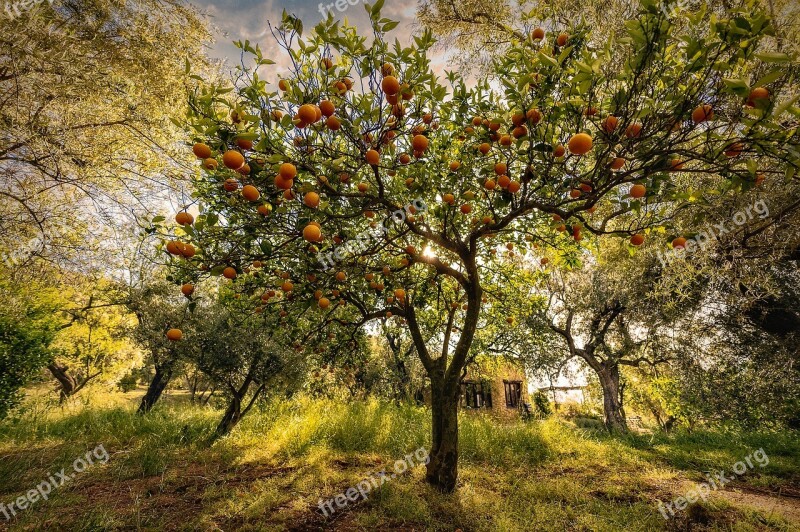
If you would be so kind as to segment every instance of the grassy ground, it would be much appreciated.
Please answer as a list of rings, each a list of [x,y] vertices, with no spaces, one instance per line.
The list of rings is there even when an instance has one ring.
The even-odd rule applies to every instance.
[[[320,498],[329,499],[380,470],[392,470],[394,462],[428,444],[429,417],[426,409],[369,402],[345,405],[337,402],[300,400],[275,405],[262,412],[253,412],[231,436],[210,445],[208,438],[221,414],[217,410],[194,408],[173,399],[143,418],[134,414],[134,396],[122,399],[118,396],[59,409],[32,407],[20,422],[0,424],[0,503],[9,503],[65,466],[70,472],[74,460],[102,443],[110,459],[89,468],[8,522],[0,511],[0,529],[31,530],[58,528],[64,530],[152,529],[156,530],[662,530],[800,530],[800,439],[797,434],[698,433],[614,438],[557,419],[501,425],[489,418],[462,416],[460,485],[456,495],[441,495],[423,483],[424,466],[417,466],[327,518],[317,509]],[[685,493],[710,470],[732,471],[733,465],[761,447],[769,457],[769,464],[762,469],[758,464],[709,498],[666,521],[659,511],[659,501],[668,502]]]

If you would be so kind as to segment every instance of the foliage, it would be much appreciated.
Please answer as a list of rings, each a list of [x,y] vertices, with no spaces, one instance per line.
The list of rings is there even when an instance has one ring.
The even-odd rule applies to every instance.
[[[5,280],[0,280],[0,292],[2,299],[0,306],[0,419],[6,417],[22,400],[22,387],[30,383],[52,359],[54,355],[53,343],[63,322],[55,312],[57,308],[55,293],[41,286],[35,286],[35,291],[16,291],[14,285]]]

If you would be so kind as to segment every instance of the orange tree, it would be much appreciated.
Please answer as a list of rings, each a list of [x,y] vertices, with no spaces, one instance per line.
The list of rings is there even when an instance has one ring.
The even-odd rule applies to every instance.
[[[702,183],[720,177],[709,193],[735,193],[756,183],[760,159],[775,160],[768,168],[796,168],[798,152],[787,148],[795,132],[776,119],[790,70],[770,66],[787,58],[774,54],[757,55],[760,40],[772,30],[762,13],[735,12],[728,20],[698,14],[694,24],[710,24],[714,32],[702,37],[678,33],[656,6],[643,5],[640,16],[626,24],[627,34],[599,49],[588,46],[588,28],[579,27],[553,33],[534,30],[528,38],[517,42],[492,66],[497,83],[480,81],[469,87],[456,72],[438,80],[427,58],[434,39],[424,32],[407,45],[386,42],[385,33],[397,24],[381,16],[381,2],[367,7],[374,31],[369,39],[330,17],[305,35],[300,20],[286,14],[272,34],[292,65],[274,89],[263,77],[273,63],[248,41],[238,45],[254,58],[254,67],[241,67],[234,86],[213,88],[194,96],[188,121],[203,172],[197,177],[195,199],[202,212],[196,220],[183,217],[166,246],[177,264],[174,282],[218,274],[245,286],[254,312],[266,297],[291,320],[294,314],[278,308],[285,304],[317,321],[298,341],[304,349],[307,338],[350,338],[374,320],[393,320],[407,329],[431,384],[432,436],[427,481],[446,492],[457,484],[458,436],[457,411],[460,382],[478,330],[491,318],[492,295],[484,292],[484,279],[494,264],[506,256],[496,250],[512,242],[524,261],[610,235],[631,239],[634,247],[688,200],[681,180]],[[616,57],[623,57],[615,70],[606,68]]]

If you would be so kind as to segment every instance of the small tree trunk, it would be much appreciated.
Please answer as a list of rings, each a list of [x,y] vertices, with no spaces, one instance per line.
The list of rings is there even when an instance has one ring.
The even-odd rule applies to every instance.
[[[172,376],[172,369],[161,366],[156,366],[156,372],[148,387],[147,391],[142,400],[138,409],[138,414],[145,414],[149,412],[161,397]]]
[[[228,406],[224,415],[217,427],[215,433],[218,438],[229,434],[232,430],[239,422],[242,416],[241,405],[243,397],[238,395],[234,395]]]
[[[603,397],[605,424],[608,431],[612,433],[627,433],[628,429],[620,395],[620,389],[619,382],[620,378],[619,367],[616,363],[608,366],[604,365],[603,369],[599,374],[599,378],[603,393]]]
[[[60,402],[62,402],[75,393],[78,383],[68,372],[69,368],[54,361],[48,365],[48,369],[54,377],[59,382],[60,396]]]
[[[431,387],[432,397],[431,405],[432,411],[432,447],[429,454],[430,460],[427,466],[426,481],[443,492],[448,493],[455,491],[457,480],[458,446],[458,382],[455,387],[443,385],[443,378],[436,383],[433,378]]]

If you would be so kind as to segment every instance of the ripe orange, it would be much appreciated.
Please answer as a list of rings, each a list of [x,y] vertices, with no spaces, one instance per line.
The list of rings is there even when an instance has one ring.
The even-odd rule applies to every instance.
[[[678,237],[673,240],[672,243],[673,248],[678,249],[684,249],[687,241],[687,239],[683,237]]]
[[[283,163],[279,169],[279,176],[284,180],[292,180],[297,174],[296,168],[293,164],[289,163]]]
[[[260,198],[260,193],[257,188],[251,185],[245,185],[242,189],[242,195],[245,200],[253,202],[256,201]]]
[[[304,204],[308,207],[312,208],[316,208],[319,206],[320,200],[319,194],[312,191],[305,194],[304,199]]]
[[[459,161],[452,161],[449,166],[450,170],[454,172],[458,170],[460,168],[461,164]]]
[[[278,85],[280,90],[285,92],[289,90],[289,81],[283,79],[279,81]]]
[[[534,125],[538,124],[541,120],[541,114],[539,110],[534,108],[527,111],[526,116],[527,120]]]
[[[559,144],[554,148],[553,153],[554,157],[559,158],[565,155],[565,148],[563,145]]]
[[[252,140],[240,138],[237,138],[235,141],[236,145],[240,148],[244,150],[252,150],[254,144]]]
[[[495,173],[498,175],[502,175],[507,173],[507,165],[504,163],[496,163],[494,167]]]
[[[321,111],[324,116],[328,117],[332,116],[335,112],[335,107],[333,103],[329,100],[323,100],[319,106]]]
[[[591,136],[585,133],[578,133],[570,138],[568,142],[568,147],[571,153],[578,155],[583,155],[589,152],[592,148],[593,144]]]
[[[646,193],[646,187],[641,184],[636,184],[631,187],[630,192],[631,198],[638,199],[644,197]]]
[[[288,190],[292,188],[293,184],[293,179],[286,179],[282,178],[280,174],[275,177],[274,183],[276,187],[281,190]]]
[[[481,153],[485,155],[488,154],[491,149],[491,148],[490,144],[486,143],[481,143],[478,148]]]
[[[384,77],[381,83],[381,87],[384,93],[388,95],[393,96],[398,94],[400,90],[400,84],[398,80],[394,76],[388,75]]]
[[[405,290],[401,288],[399,288],[394,290],[394,297],[401,302],[405,300],[406,294]]]
[[[359,192],[364,193],[369,189],[369,184],[367,183],[361,182],[363,183],[359,183],[357,187]]]
[[[412,140],[412,146],[415,151],[425,151],[428,147],[429,143],[428,138],[422,135],[415,135]]]
[[[544,257],[540,259],[540,264],[543,266],[547,265],[549,263],[549,259],[546,257]]]
[[[212,158],[206,158],[203,162],[203,167],[207,169],[208,170],[215,170],[218,166],[216,159]]]
[[[691,116],[693,121],[696,123],[700,123],[709,120],[713,119],[714,115],[713,107],[708,104],[698,106],[694,109]]]
[[[496,183],[493,179],[489,179],[484,182],[484,187],[488,190],[494,190],[496,187]]]
[[[617,157],[612,160],[611,165],[611,169],[614,170],[618,170],[622,168],[626,162],[624,158],[620,157]]]
[[[287,280],[282,283],[281,288],[282,291],[287,293],[292,291],[293,289],[293,284],[289,281]]]
[[[193,147],[193,152],[198,158],[205,159],[211,157],[211,148],[207,145],[203,143],[196,143]]]
[[[588,106],[584,111],[584,115],[587,116],[595,116],[598,112],[598,111],[597,107],[593,106]]]
[[[241,167],[245,162],[244,158],[240,152],[233,150],[227,150],[223,155],[223,163],[226,167],[230,169],[235,170]]]
[[[453,194],[448,193],[443,195],[443,202],[449,204],[449,205],[453,205],[455,201],[455,198]]]
[[[179,341],[182,339],[182,331],[179,329],[169,329],[166,334],[167,339],[174,342]]]
[[[250,166],[246,163],[245,163],[239,169],[235,170],[242,175],[249,175],[251,170]]]
[[[509,135],[503,135],[500,137],[499,144],[502,146],[509,146],[513,143],[511,136]]]
[[[521,186],[521,183],[517,181],[513,180],[508,184],[508,191],[512,193],[516,193],[520,190]]]
[[[677,158],[673,158],[670,162],[670,166],[672,171],[677,171],[681,170],[684,166],[684,162]]]
[[[176,222],[180,225],[185,226],[191,225],[194,220],[193,216],[187,212],[183,211],[177,214],[175,218]]]
[[[531,38],[534,40],[540,40],[544,38],[545,36],[545,32],[543,28],[539,27],[538,27],[533,30],[531,34]]]
[[[188,283],[183,285],[182,284],[181,290],[182,294],[186,296],[191,296],[194,292],[195,289],[193,285]]]
[[[640,234],[633,234],[630,240],[630,243],[634,246],[638,246],[642,245],[645,239],[644,235]]]
[[[416,254],[416,250],[415,246],[411,245],[409,245],[405,247],[405,249],[406,253],[410,255],[414,255]]]
[[[233,192],[239,189],[239,182],[235,179],[231,178],[224,180],[223,186],[224,190],[228,192]]]
[[[524,137],[528,134],[528,130],[526,126],[523,125],[515,127],[512,131],[512,136],[517,139]]]
[[[562,47],[565,46],[570,36],[566,33],[560,33],[557,38],[557,42],[558,46]]]
[[[609,115],[602,121],[601,126],[603,130],[607,133],[611,133],[617,128],[619,120],[616,116]]]
[[[332,131],[338,131],[341,127],[341,123],[339,119],[335,116],[332,116],[328,117],[325,123],[328,128]]]
[[[327,309],[330,305],[330,300],[324,297],[320,297],[322,298],[319,298],[318,303],[319,308],[323,309]]]
[[[408,165],[411,161],[411,157],[406,153],[402,153],[399,158],[399,162],[403,165]]]
[[[470,213],[471,212],[471,208],[470,204],[462,204],[460,208],[460,212],[465,215]]]
[[[317,121],[317,114],[316,109],[313,105],[309,104],[301,105],[298,111],[298,115],[301,120],[307,124],[311,124]]]
[[[347,277],[345,272],[341,271],[340,271],[336,273],[336,280],[340,282],[344,282],[345,281]]]
[[[373,149],[371,149],[366,152],[366,159],[367,163],[373,166],[377,166],[380,162],[380,153]]]
[[[497,183],[500,187],[504,189],[508,187],[511,181],[511,179],[506,175],[502,175],[498,177]]]
[[[625,132],[627,137],[632,138],[638,137],[641,133],[642,127],[641,123],[635,122],[628,125]]]
[[[231,267],[226,267],[222,272],[224,277],[228,279],[235,279],[237,276],[237,272],[235,268]]]
[[[491,224],[493,220],[491,216],[487,215],[485,215],[481,220],[483,224],[487,225]]]
[[[580,198],[583,192],[579,189],[574,189],[574,188],[570,190],[570,197],[574,199]]]
[[[321,229],[316,225],[309,223],[303,230],[303,238],[309,242],[319,242],[322,240],[322,236]]]

